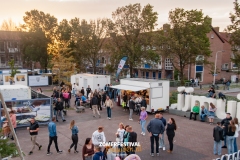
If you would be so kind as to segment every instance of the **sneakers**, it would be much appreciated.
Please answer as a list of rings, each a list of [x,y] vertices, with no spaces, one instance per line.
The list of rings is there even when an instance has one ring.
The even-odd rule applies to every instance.
[[[227,148],[227,146],[222,146],[222,148]]]
[[[101,115],[99,115],[99,118],[101,118]]]
[[[157,156],[160,156],[159,152],[158,154],[157,152]]]
[[[145,136],[145,133],[141,134],[144,136]]]
[[[150,153],[151,156],[154,157],[154,153]]]
[[[28,155],[34,154],[33,153],[31,150]]]
[[[74,153],[78,153],[80,152],[75,150]]]
[[[47,153],[48,156],[53,154],[50,152]]]
[[[67,121],[65,120],[64,118],[63,122]]]
[[[111,118],[108,119],[111,120]]]
[[[143,132],[140,133],[143,134]]]
[[[159,149],[162,149],[164,147],[160,146],[159,145]]]
[[[69,154],[71,150],[72,149],[68,149]]]
[[[41,144],[39,147],[39,150],[41,150],[42,146]]]
[[[168,150],[167,151],[168,153],[172,153],[172,151]]]
[[[58,120],[55,121],[58,122]]]
[[[163,147],[163,151],[165,151],[165,147]]]
[[[94,118],[97,118],[95,117],[97,116],[93,115]]]
[[[134,120],[132,119],[128,119],[132,121]]]
[[[64,151],[60,150],[56,153],[61,154],[62,154],[62,152]]]

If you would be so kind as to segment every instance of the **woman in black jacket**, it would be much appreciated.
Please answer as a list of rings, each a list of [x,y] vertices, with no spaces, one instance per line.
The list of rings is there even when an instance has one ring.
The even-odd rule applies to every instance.
[[[173,139],[175,135],[175,131],[177,128],[175,121],[173,118],[170,118],[167,125],[166,134],[167,134],[170,147],[170,149],[166,152],[172,153],[173,147]]]

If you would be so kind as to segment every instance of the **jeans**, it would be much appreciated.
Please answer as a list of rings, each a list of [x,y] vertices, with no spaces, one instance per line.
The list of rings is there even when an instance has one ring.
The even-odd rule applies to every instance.
[[[170,146],[169,150],[172,151],[173,149],[173,139],[175,135],[176,134],[172,135],[168,135],[169,146]]]
[[[237,137],[234,137],[234,153],[237,152],[238,152],[237,139],[236,141]]]
[[[191,112],[190,115],[190,119],[189,117],[190,121],[192,117],[192,114],[194,114],[194,120],[196,120],[196,115],[197,117],[198,113],[195,113]]]
[[[53,140],[54,142],[57,153],[59,150],[57,140],[57,136],[53,136],[55,137],[49,137],[49,142],[47,151],[50,152],[50,148]]]
[[[130,112],[129,119],[132,119],[133,111],[133,109],[130,109]]]
[[[151,144],[151,153],[154,153],[154,139],[156,143],[156,153],[159,153],[159,135],[155,136],[153,134],[150,138]]]
[[[70,147],[70,150],[74,145],[75,152],[77,149],[78,139],[78,135],[72,135],[72,143]]]
[[[164,133],[163,133],[161,138],[159,138],[159,147],[165,147],[164,138]]]
[[[206,114],[202,114],[200,115],[201,121],[205,122],[203,121],[205,121],[205,117],[208,116]]]
[[[234,152],[234,138],[236,137],[232,136],[226,136],[227,141],[226,139],[227,145],[228,154],[233,154]]]
[[[108,118],[111,118],[111,108],[109,107],[107,107],[107,112]]]
[[[221,153],[221,148],[222,150],[221,146],[222,147],[221,145],[221,141],[218,142],[214,141],[214,145],[213,152],[216,156],[217,153],[220,157]]]
[[[145,133],[145,128],[146,120],[142,120],[140,121],[142,132]]]
[[[64,119],[63,111],[62,110],[58,110],[56,113],[56,120],[58,120],[59,113],[62,119],[63,121]]]

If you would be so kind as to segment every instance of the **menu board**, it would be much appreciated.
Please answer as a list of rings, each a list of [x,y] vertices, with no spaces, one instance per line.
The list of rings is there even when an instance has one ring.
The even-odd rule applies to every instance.
[[[40,125],[49,123],[51,119],[51,109],[52,111],[51,99],[49,98],[45,98],[41,99],[36,99],[24,100],[6,101],[6,106],[7,104],[8,111],[14,111],[14,112],[16,115],[17,123],[17,127],[29,126],[29,120],[34,117],[35,119],[39,124]],[[1,105],[0,111],[4,109],[2,107]],[[1,115],[1,111],[0,113]]]

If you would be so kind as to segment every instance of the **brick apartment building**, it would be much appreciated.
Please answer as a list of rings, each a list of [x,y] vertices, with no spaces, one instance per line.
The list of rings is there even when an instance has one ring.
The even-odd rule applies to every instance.
[[[8,64],[8,62],[12,59],[14,59],[15,63],[15,66],[20,69],[21,68],[23,68],[22,55],[20,48],[20,32],[16,31],[0,31],[0,68],[1,70],[5,69],[9,69],[10,67]]]

